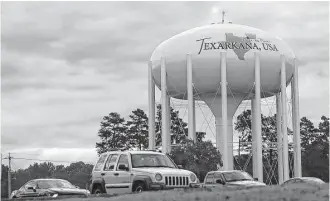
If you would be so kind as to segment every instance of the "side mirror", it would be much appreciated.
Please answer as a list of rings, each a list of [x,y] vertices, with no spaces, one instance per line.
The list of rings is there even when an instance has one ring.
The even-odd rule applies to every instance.
[[[183,169],[183,166],[182,165],[178,165],[176,166],[180,169]]]
[[[78,189],[80,189],[80,187],[78,186],[74,186]]]
[[[258,178],[254,178],[254,181],[258,181]]]
[[[118,168],[119,170],[124,171],[129,171],[129,169],[130,168],[126,167],[126,165],[122,164],[120,164]]]
[[[216,183],[224,185],[225,183],[223,180],[219,179],[218,180],[217,178]]]

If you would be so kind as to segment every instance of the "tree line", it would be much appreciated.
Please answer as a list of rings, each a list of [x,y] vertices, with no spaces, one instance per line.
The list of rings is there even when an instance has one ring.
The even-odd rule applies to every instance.
[[[205,132],[196,132],[197,142],[195,143],[188,139],[188,125],[183,119],[179,117],[179,111],[170,108],[171,130],[171,143],[178,146],[173,147],[171,153],[168,154],[176,163],[181,165],[186,169],[193,171],[199,178],[202,182],[208,171],[215,170],[222,165],[221,154],[215,147],[212,142],[205,140]],[[148,148],[148,118],[145,112],[141,109],[135,109],[129,116],[126,121],[119,113],[113,112],[103,117],[97,134],[101,140],[96,143],[97,154],[101,154],[112,149],[135,149],[142,150]],[[301,136],[302,158],[302,172],[303,176],[311,176],[320,178],[328,183],[329,179],[329,117],[322,116],[321,121],[317,127],[306,117],[301,118],[300,124]],[[84,189],[89,180],[93,165],[83,163],[82,161],[78,163],[73,163],[68,166],[59,165],[57,166],[51,163],[43,163],[31,165],[26,169],[21,169],[13,172],[14,178],[12,182],[12,189],[15,190],[31,179],[38,178],[52,177],[65,179]],[[276,115],[270,116],[262,116],[263,161],[264,169],[264,181],[268,184],[278,184],[277,166],[277,153],[276,144],[277,140]],[[237,118],[234,126],[236,131],[240,132],[240,154],[233,157],[235,169],[243,169],[252,175],[252,165],[251,148],[252,134],[251,129],[252,121],[251,110],[244,110]],[[156,146],[161,146],[161,104],[157,105],[155,124],[156,142]],[[1,197],[6,197],[8,192],[7,179],[8,166],[2,165],[1,192]],[[290,148],[289,154],[289,158],[293,158],[292,148]],[[288,128],[288,134],[292,136],[292,131]],[[294,172],[290,171],[290,177]]]
[[[109,113],[109,116],[104,116],[101,122],[101,127],[98,132],[98,136],[100,137],[101,141],[96,143],[96,146],[98,154],[103,153],[112,149],[130,149],[135,148],[140,150],[148,148],[148,118],[145,112],[141,109],[136,109],[129,115],[129,119],[127,121],[123,118],[119,114],[115,112]],[[170,110],[171,132],[171,144],[181,144],[187,139],[188,131],[188,124],[182,120],[179,116],[179,111],[174,110],[171,106]],[[161,106],[159,103],[157,107],[155,123],[156,143],[156,147],[161,145],[161,124],[162,120],[161,111]],[[196,132],[197,141],[201,141],[205,136],[206,132]]]
[[[11,187],[12,191],[17,190],[23,185],[27,182],[33,179],[44,178],[55,178],[64,179],[69,181],[73,184],[81,188],[85,189],[90,177],[94,165],[88,164],[83,163],[85,162],[78,162],[72,163],[68,166],[60,165],[55,165],[50,162],[45,162],[43,163],[35,163],[27,168],[25,169],[19,169],[15,171],[11,171]],[[1,197],[8,197],[8,166],[2,164],[1,173]]]
[[[327,182],[329,181],[329,118],[325,116],[322,116],[318,127],[315,127],[312,121],[305,117],[300,118],[300,130],[302,155],[302,176],[306,176],[317,177]],[[274,184],[278,183],[277,148],[277,138],[276,115],[268,116],[261,115],[262,123],[263,158],[264,172],[263,170],[264,181],[269,184]],[[251,129],[252,121],[251,110],[245,110],[237,117],[237,121],[235,124],[235,128],[240,134],[240,141],[242,142],[241,149],[242,152],[247,152],[251,151],[252,134]],[[252,174],[252,160],[249,153],[234,157],[234,162],[236,169],[245,164],[246,171]],[[289,173],[291,178],[294,175],[293,168],[293,145],[291,141],[289,145],[290,172]],[[292,136],[294,132],[288,128],[288,135]],[[247,164],[245,163],[251,161]]]

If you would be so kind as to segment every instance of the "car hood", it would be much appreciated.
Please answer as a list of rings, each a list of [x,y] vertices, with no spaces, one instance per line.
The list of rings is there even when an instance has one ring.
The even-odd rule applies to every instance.
[[[225,183],[228,185],[237,186],[247,186],[249,187],[252,186],[250,187],[255,186],[266,186],[266,184],[261,182],[255,181],[231,181],[233,182],[229,182]]]
[[[183,176],[188,176],[193,172],[188,171],[188,170],[172,168],[156,167],[155,168],[149,167],[151,168],[148,167],[144,168],[133,168],[133,171],[137,172],[146,173],[155,173],[153,174],[159,173],[163,175]]]
[[[49,188],[48,190],[58,194],[69,195],[85,195],[89,194],[89,191],[84,189],[76,189],[72,188],[74,189],[68,188]]]

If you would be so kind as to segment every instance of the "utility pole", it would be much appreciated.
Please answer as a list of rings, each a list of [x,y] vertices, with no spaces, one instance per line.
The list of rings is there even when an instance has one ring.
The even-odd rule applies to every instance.
[[[2,152],[1,155],[1,165],[0,174],[0,178],[2,178],[2,167],[3,161],[2,163],[3,158],[2,157]]]
[[[10,200],[11,194],[11,161],[12,157],[10,155],[10,151],[8,154],[8,163],[9,161],[8,166],[8,197]]]

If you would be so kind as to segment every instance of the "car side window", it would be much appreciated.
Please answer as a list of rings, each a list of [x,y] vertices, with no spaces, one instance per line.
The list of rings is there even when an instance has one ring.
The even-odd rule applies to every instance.
[[[214,173],[211,173],[207,175],[205,179],[205,184],[214,184]]]
[[[125,154],[122,154],[119,159],[118,162],[117,169],[115,170],[123,171],[122,169],[120,170],[119,167],[120,165],[124,165],[127,171],[129,167],[128,158],[129,157]]]
[[[223,177],[221,173],[215,173],[214,175],[214,179],[215,183],[221,184],[225,182],[224,181]]]
[[[118,154],[111,154],[108,158],[104,168],[104,171],[113,171],[118,157]]]
[[[29,182],[26,184],[24,188],[25,188],[27,191],[29,186],[30,187],[36,188],[37,186],[35,181],[30,181],[32,182]]]
[[[94,171],[100,171],[102,169],[104,162],[106,159],[107,155],[105,154],[103,155],[101,155],[95,166]]]

